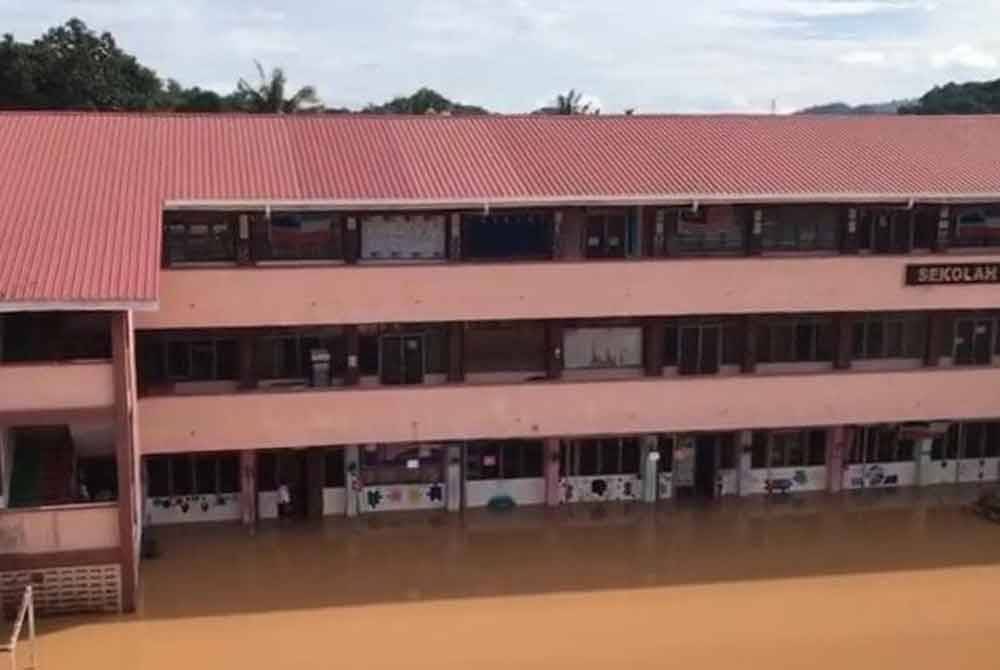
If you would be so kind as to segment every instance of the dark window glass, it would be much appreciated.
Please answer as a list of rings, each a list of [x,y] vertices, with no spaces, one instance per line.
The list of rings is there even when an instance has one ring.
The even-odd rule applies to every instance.
[[[818,466],[826,464],[826,431],[822,430],[813,430],[808,432],[809,447],[808,458],[808,465],[813,466]]]
[[[762,469],[767,467],[768,437],[767,433],[763,431],[754,431],[752,438],[751,461],[751,467],[755,469]]]
[[[583,476],[592,476],[601,474],[598,468],[598,460],[601,444],[596,441],[581,441],[577,443],[577,448],[579,455],[579,462],[578,475]]]
[[[517,478],[521,476],[522,466],[522,443],[514,441],[503,442],[500,449],[502,461],[502,477],[505,479]]]
[[[192,464],[190,455],[174,456],[171,463],[172,491],[172,495],[191,495],[194,491]]]
[[[676,366],[678,362],[679,331],[677,325],[668,325],[665,330],[665,339],[664,362],[666,366]]]
[[[986,432],[983,458],[996,458],[1000,457],[1000,422],[991,422],[986,425]]]
[[[523,449],[522,456],[523,460],[522,477],[529,477],[533,478],[542,477],[544,473],[544,450],[543,443],[538,441],[523,442]]]
[[[977,423],[966,423],[964,427],[963,452],[963,458],[970,459],[977,459],[982,458],[982,443],[985,433],[983,424]]]
[[[771,443],[769,452],[768,465],[773,468],[780,467],[784,467],[786,463],[787,443],[787,435],[783,433],[775,433],[771,435]]]
[[[345,486],[345,467],[344,452],[343,448],[331,448],[326,450],[324,455],[325,475],[325,486],[331,488],[339,488]]]
[[[660,436],[658,442],[658,450],[660,455],[658,463],[658,472],[672,472],[673,459],[674,441],[673,437],[667,436]]]
[[[360,373],[364,375],[377,375],[379,372],[379,339],[377,335],[363,335],[359,337],[359,365]]]
[[[188,378],[190,375],[190,361],[188,344],[183,342],[178,342],[172,341],[167,344],[167,366],[168,376],[172,378]]]
[[[867,322],[866,347],[869,357],[882,357],[884,348],[883,331],[883,325],[881,321],[877,320],[872,320]]]
[[[732,434],[728,433],[720,436],[719,440],[720,456],[719,469],[735,469],[736,455],[735,441]]]
[[[164,258],[169,263],[193,262],[235,261],[236,257],[235,244],[234,223],[221,213],[184,212],[186,213],[171,213],[166,216],[167,222],[164,229]]]
[[[468,259],[545,258],[551,256],[553,244],[551,220],[547,214],[526,212],[522,213],[513,212],[487,215],[467,215],[463,217],[462,225],[464,252],[463,256]]]
[[[199,456],[195,458],[196,472],[195,492],[198,494],[211,494],[216,492],[217,485],[216,478],[216,459],[211,456]]]
[[[622,440],[621,450],[622,448],[621,474],[639,474],[640,451],[638,438],[626,438]]]
[[[267,228],[267,240],[270,258],[295,260],[326,259],[339,259],[343,257],[343,243],[340,223],[328,214],[305,214],[292,213],[273,215]]]
[[[239,456],[235,454],[225,454],[217,457],[219,486],[218,493],[235,493],[240,491],[240,475]]]
[[[277,490],[278,486],[277,481],[277,454],[274,452],[262,452],[258,454],[257,463],[257,469],[258,489],[262,491],[272,491]]]
[[[152,456],[147,459],[147,475],[148,497],[165,497],[170,495],[169,468],[169,456]]]
[[[806,465],[806,445],[803,439],[805,437],[804,433],[798,432],[786,434],[785,438],[786,448],[786,466],[791,467],[802,467]]]
[[[742,337],[742,329],[737,323],[726,323],[723,328],[723,353],[722,362],[727,365],[737,365],[741,363],[745,344]]]
[[[621,471],[621,464],[620,460],[621,450],[621,446],[619,440],[615,439],[605,439],[600,441],[601,457],[601,471],[598,473],[604,475],[619,474]]]

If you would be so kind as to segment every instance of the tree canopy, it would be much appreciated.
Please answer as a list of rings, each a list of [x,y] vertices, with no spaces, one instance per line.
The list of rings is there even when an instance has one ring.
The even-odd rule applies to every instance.
[[[251,113],[294,113],[302,111],[316,111],[321,107],[315,88],[311,86],[301,87],[290,96],[286,97],[287,80],[284,71],[280,68],[274,68],[268,75],[260,63],[255,61],[260,82],[255,86],[250,84],[244,79],[239,80],[233,99],[238,108]]]
[[[938,115],[943,114],[990,114],[1000,112],[1000,79],[984,82],[952,83],[942,86],[935,87],[913,104],[902,107],[899,113],[908,114]]]
[[[479,106],[467,105],[450,100],[431,88],[422,87],[410,96],[402,96],[394,98],[380,105],[370,104],[364,108],[363,112],[375,114],[427,114],[431,113],[459,115],[472,115],[489,114],[487,110]]]

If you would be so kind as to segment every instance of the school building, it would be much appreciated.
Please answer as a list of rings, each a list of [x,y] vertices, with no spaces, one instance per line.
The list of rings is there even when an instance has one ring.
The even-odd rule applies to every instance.
[[[0,591],[8,604],[31,581],[42,609],[116,611],[134,608],[143,531],[156,525],[196,522],[264,523],[273,517],[357,516],[400,511],[702,499],[995,482],[1000,469],[1000,117],[510,116],[469,117],[165,115],[160,114],[0,113]]]

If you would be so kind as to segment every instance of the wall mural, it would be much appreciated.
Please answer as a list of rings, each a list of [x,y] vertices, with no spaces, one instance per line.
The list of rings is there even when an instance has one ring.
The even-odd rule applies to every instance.
[[[432,509],[443,508],[446,502],[446,486],[440,482],[429,484],[411,484],[372,486],[366,486],[360,491],[361,501],[361,506],[364,511],[390,511]]]
[[[844,486],[849,489],[872,488],[893,488],[901,486],[909,486],[915,484],[915,466],[913,462],[888,462],[886,463],[856,464],[849,465],[845,470]]]
[[[192,521],[228,520],[232,518],[238,518],[240,511],[239,493],[224,493],[220,494],[202,494],[182,496],[154,497],[147,499],[147,516],[150,524],[174,523]]]
[[[638,475],[610,475],[608,476],[573,477],[565,477],[560,479],[561,499],[563,503],[629,500],[638,500],[641,493],[641,484]]]

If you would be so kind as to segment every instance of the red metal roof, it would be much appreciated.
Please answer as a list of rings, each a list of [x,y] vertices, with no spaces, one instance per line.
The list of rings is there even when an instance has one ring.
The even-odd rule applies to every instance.
[[[426,203],[604,200],[647,202],[671,199],[897,199],[1000,198],[1000,117],[645,116],[617,117],[488,116],[471,117],[156,115],[17,112],[0,114],[0,291],[0,305],[15,303],[132,304],[157,300],[161,213],[165,203],[294,201],[351,205]]]

